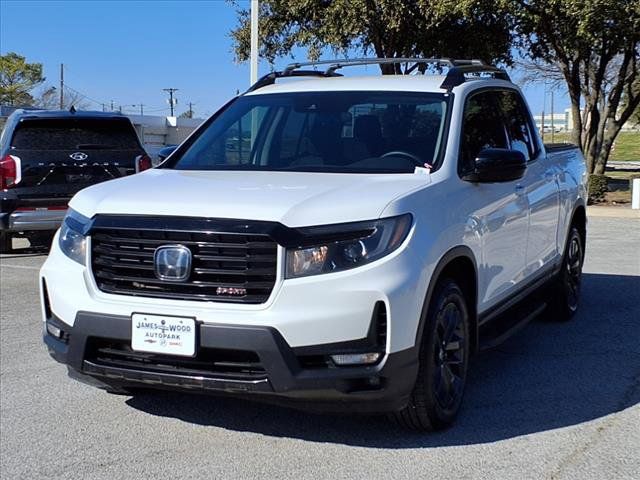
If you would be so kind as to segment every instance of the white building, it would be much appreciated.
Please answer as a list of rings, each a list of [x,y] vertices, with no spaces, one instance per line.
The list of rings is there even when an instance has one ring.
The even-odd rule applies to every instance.
[[[132,122],[142,142],[145,149],[149,155],[155,158],[159,150],[167,145],[174,145],[179,144],[189,136],[205,119],[195,119],[173,117],[140,115],[126,115]]]
[[[538,131],[543,131],[543,123],[545,132],[565,132],[571,130],[571,119],[570,110],[568,109],[563,113],[542,113],[533,116]]]
[[[544,128],[545,132],[565,132],[573,130],[573,117],[571,109],[567,108],[563,113],[544,113]],[[640,124],[633,124],[632,121],[627,121],[622,127],[622,131],[640,131]],[[542,131],[542,126],[543,118],[542,113],[534,116],[534,120],[539,131]],[[552,119],[553,121],[553,128],[552,125]]]

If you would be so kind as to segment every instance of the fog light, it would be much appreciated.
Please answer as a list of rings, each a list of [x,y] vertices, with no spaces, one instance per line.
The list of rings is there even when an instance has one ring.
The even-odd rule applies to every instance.
[[[47,332],[51,335],[57,338],[61,338],[62,334],[63,333],[61,329],[52,324],[47,322],[46,325]]]
[[[335,364],[340,366],[353,365],[365,365],[372,364],[378,361],[381,354],[378,352],[371,352],[373,353],[351,354],[345,354],[331,355],[332,360]]]

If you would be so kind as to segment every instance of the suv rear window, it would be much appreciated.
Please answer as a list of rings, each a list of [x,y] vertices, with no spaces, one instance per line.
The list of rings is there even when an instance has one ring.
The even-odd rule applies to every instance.
[[[11,143],[11,148],[25,150],[73,150],[82,149],[131,150],[140,148],[136,133],[132,125],[127,120],[65,119],[28,119],[18,124]]]

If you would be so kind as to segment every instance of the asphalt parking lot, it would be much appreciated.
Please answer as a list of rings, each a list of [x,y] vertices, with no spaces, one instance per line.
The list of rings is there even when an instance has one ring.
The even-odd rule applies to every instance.
[[[345,478],[604,479],[640,479],[640,219],[590,218],[581,310],[574,322],[559,324],[540,318],[502,346],[475,358],[461,416],[454,428],[435,434],[417,434],[398,429],[382,418],[314,415],[246,401],[165,393],[117,397],[67,379],[65,368],[50,359],[41,341],[41,324],[37,293],[37,272],[45,256],[26,252],[0,258],[0,382],[0,475],[2,479],[255,478]]]

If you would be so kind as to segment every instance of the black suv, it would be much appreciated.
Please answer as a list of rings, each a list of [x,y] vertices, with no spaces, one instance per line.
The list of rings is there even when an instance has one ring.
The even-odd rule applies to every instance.
[[[151,167],[151,160],[145,152],[129,119],[123,115],[103,112],[16,110],[8,119],[0,139],[0,253],[6,253],[12,250],[12,238],[19,235],[27,237],[32,245],[41,245],[49,241],[65,215],[68,202],[76,192],[88,186],[104,181],[138,172]]]

